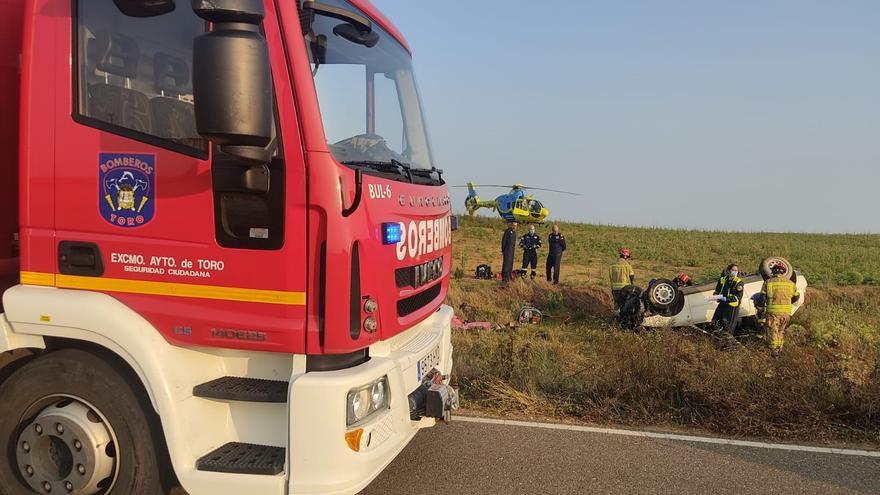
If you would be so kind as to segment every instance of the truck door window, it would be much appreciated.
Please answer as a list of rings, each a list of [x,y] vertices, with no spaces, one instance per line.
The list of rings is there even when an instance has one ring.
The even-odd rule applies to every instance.
[[[74,118],[84,124],[201,158],[207,158],[207,142],[196,133],[191,75],[193,39],[206,31],[207,25],[193,13],[192,9],[182,7],[161,16],[145,18],[130,17],[121,13],[112,2],[78,0],[76,4],[75,57],[76,77]]]

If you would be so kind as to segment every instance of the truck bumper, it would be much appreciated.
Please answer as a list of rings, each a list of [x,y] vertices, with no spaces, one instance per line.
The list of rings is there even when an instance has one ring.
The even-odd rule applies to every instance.
[[[452,367],[451,322],[453,310],[444,305],[433,315],[409,330],[389,340],[370,347],[370,360],[361,365],[344,370],[306,373],[293,379],[290,391],[290,408],[291,414],[289,451],[290,494],[343,494],[356,493],[367,485],[388,465],[409,442],[420,428],[434,425],[434,419],[411,420],[408,395],[421,385],[425,365],[435,367],[444,375],[450,375]],[[390,397],[390,408],[357,427],[363,428],[358,452],[347,445],[345,434],[353,429],[346,426],[347,396],[349,391],[379,379],[387,375]]]

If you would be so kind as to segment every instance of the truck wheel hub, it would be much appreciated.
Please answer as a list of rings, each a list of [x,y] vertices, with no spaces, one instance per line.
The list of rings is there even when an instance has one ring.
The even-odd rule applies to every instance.
[[[117,468],[115,434],[98,410],[79,399],[64,397],[52,401],[40,411],[30,423],[23,424],[16,448],[17,463],[21,477],[35,492],[43,494],[60,494],[91,495],[110,490]]]

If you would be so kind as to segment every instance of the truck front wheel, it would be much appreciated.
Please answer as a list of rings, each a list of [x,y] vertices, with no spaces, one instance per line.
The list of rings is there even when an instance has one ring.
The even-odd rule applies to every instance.
[[[115,493],[157,495],[163,493],[159,461],[148,417],[135,392],[138,388],[102,359],[86,351],[66,349],[39,357],[19,369],[0,386],[0,446],[5,447],[5,459],[0,459],[0,495],[19,495],[23,493],[92,495]]]

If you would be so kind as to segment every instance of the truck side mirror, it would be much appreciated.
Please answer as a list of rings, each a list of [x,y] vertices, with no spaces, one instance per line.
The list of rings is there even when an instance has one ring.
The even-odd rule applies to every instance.
[[[219,145],[221,150],[253,166],[265,165],[272,156],[266,148],[272,137],[272,86],[267,42],[260,32],[260,25],[265,14],[262,0],[192,0],[192,8],[197,15],[213,24],[213,31],[195,38],[193,57],[193,90],[197,131],[201,135]]]
[[[124,15],[132,17],[150,17],[162,15],[175,9],[175,0],[113,0],[116,6]]]

